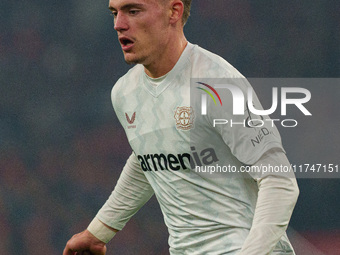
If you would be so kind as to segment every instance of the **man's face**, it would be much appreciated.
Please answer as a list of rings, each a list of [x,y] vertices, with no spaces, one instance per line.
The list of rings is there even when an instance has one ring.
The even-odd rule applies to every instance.
[[[168,35],[169,22],[168,17],[169,13],[164,5],[164,0],[110,0],[109,7],[114,17],[114,27],[118,34],[118,38],[122,48],[126,62],[131,63],[139,63],[145,65],[149,65],[156,61],[158,57],[162,55],[162,50],[169,41]]]

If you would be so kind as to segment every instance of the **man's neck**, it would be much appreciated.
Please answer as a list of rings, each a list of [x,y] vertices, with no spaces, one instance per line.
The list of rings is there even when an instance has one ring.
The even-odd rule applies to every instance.
[[[163,53],[156,61],[144,66],[145,72],[149,77],[153,78],[157,78],[162,76],[168,73],[175,66],[186,46],[188,43],[183,33],[180,37],[179,36],[177,41],[172,41],[166,48]]]

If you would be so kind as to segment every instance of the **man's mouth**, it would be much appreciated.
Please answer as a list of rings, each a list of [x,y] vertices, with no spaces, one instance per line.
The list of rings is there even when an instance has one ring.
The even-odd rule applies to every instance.
[[[123,50],[126,51],[132,48],[132,47],[134,43],[132,40],[126,37],[122,37],[118,39],[120,40],[119,41],[121,45]]]

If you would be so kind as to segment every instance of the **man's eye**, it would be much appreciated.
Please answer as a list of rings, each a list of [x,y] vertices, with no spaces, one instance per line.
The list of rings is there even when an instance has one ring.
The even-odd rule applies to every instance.
[[[117,16],[117,12],[111,12],[111,15],[115,17]]]
[[[130,10],[129,13],[131,15],[135,15],[139,13],[139,10]]]

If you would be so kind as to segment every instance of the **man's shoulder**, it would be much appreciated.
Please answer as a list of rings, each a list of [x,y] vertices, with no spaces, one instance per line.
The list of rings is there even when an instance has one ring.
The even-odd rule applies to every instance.
[[[197,45],[193,47],[191,63],[192,61],[193,71],[201,77],[206,76],[203,78],[243,78],[244,76],[233,66],[226,60],[222,57],[216,54]]]
[[[117,82],[115,84],[112,89],[112,96],[115,94],[119,93],[123,93],[126,90],[130,90],[136,87],[140,78],[144,70],[142,65],[135,65],[133,68],[129,69],[129,70],[126,74],[119,78]]]

